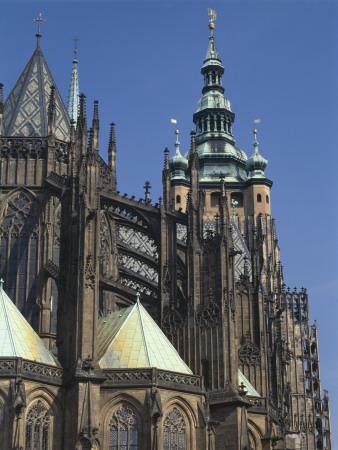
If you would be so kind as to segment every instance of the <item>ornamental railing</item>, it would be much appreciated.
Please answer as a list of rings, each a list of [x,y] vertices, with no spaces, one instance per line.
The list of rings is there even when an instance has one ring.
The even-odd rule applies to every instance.
[[[203,390],[202,377],[198,376],[162,370],[155,368],[147,368],[143,369],[103,369],[106,376],[106,380],[103,385],[103,387],[125,387],[133,385],[136,386],[155,386],[163,388],[185,391],[201,392]]]
[[[0,358],[0,378],[16,376],[19,376],[23,378],[28,379],[39,381],[45,381],[52,384],[62,385],[63,370],[62,368],[49,365],[20,358]]]

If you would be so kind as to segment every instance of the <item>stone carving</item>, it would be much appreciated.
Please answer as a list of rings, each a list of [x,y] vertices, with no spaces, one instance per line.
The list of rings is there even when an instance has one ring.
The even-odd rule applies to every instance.
[[[202,328],[212,328],[221,325],[222,321],[222,313],[220,305],[213,300],[206,305],[201,306],[196,315],[196,323]]]
[[[162,328],[165,333],[169,336],[182,335],[185,322],[182,316],[177,310],[173,309],[171,309],[165,316],[162,323]]]
[[[260,364],[261,360],[260,352],[257,346],[253,343],[251,341],[249,337],[245,337],[243,336],[241,340],[241,345],[238,352],[238,356],[240,364],[245,365],[254,366],[258,364]]]

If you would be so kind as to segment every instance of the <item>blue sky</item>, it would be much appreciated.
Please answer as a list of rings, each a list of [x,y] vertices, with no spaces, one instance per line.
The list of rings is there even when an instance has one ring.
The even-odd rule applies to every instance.
[[[207,7],[213,7],[218,13],[215,32],[217,46],[225,67],[223,82],[236,117],[233,129],[237,145],[251,157],[253,120],[260,117],[258,138],[262,155],[270,160],[265,175],[274,181],[271,196],[272,213],[275,218],[286,284],[291,287],[307,287],[309,294],[311,323],[316,319],[318,324],[322,388],[328,389],[330,394],[333,437],[338,426],[337,408],[338,336],[338,276],[337,238],[338,212],[337,204],[338,82],[338,4],[334,1],[213,1],[150,1],[62,2],[51,1],[31,2],[1,1],[0,31],[2,44],[0,48],[0,82],[5,83],[4,92],[6,97],[34,49],[36,28],[32,20],[41,12],[47,21],[42,27],[41,47],[63,98],[67,99],[73,52],[73,37],[78,35],[80,90],[86,94],[89,120],[92,113],[94,99],[99,100],[100,120],[100,151],[105,160],[110,122],[116,122],[118,190],[142,197],[144,182],[149,179],[152,186],[152,197],[156,202],[161,193],[161,173],[164,147],[168,146],[172,155],[174,151],[174,128],[169,119],[177,118],[182,151],[188,150],[192,118],[202,87],[200,69],[208,46]]]

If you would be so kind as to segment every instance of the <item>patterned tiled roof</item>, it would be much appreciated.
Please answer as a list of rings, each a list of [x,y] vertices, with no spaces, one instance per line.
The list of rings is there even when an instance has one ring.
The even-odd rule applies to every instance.
[[[235,250],[241,252],[241,253],[236,254],[235,259],[235,276],[236,282],[244,272],[245,257],[246,258],[247,272],[250,279],[252,278],[252,273],[251,256],[243,238],[236,224],[232,221],[231,225],[232,227],[232,235],[234,247]]]
[[[47,111],[51,85],[56,86],[50,71],[39,46],[37,46],[31,57],[7,98],[4,104],[3,119],[3,135],[8,136],[13,136],[40,137],[47,136]],[[55,137],[61,140],[68,141],[70,134],[70,122],[66,108],[57,89],[55,89],[56,119],[56,126]]]
[[[192,373],[191,369],[186,365],[170,342],[143,306],[138,302],[134,305],[118,311],[99,319],[98,332],[98,357],[100,368],[146,368],[155,367],[164,370],[172,371],[189,374]]]
[[[3,282],[1,279],[0,284],[0,357],[19,357],[33,361],[55,366],[60,366],[59,362],[47,348],[41,339],[25,319],[5,292],[2,286]]]

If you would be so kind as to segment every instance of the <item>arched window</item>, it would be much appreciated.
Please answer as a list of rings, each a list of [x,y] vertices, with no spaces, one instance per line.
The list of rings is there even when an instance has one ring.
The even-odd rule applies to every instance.
[[[183,417],[178,410],[174,407],[172,411],[167,415],[164,421],[163,442],[163,450],[187,450],[186,437],[186,424]]]
[[[181,197],[182,196],[178,195],[176,197],[176,203],[179,204],[181,203]]]
[[[261,194],[257,194],[257,202],[262,202],[262,199]]]
[[[50,417],[46,408],[40,400],[32,406],[29,410],[26,417],[25,447],[25,450],[49,450],[50,448],[49,444],[50,422]]]
[[[266,195],[266,203],[269,204],[269,197],[270,196]]]
[[[109,450],[138,450],[138,421],[136,416],[134,412],[129,408],[126,405],[122,404],[120,408],[114,413],[109,424],[110,428],[109,443]]]
[[[8,200],[3,209],[0,221],[0,275],[5,281],[5,288],[7,293],[11,299],[28,321],[33,325],[35,317],[34,311],[36,298],[36,280],[38,259],[39,237],[39,211],[37,205],[25,191],[19,191],[12,195]]]

